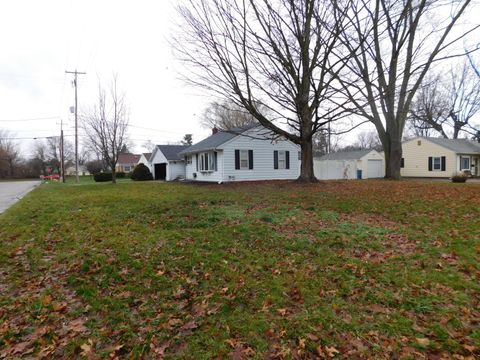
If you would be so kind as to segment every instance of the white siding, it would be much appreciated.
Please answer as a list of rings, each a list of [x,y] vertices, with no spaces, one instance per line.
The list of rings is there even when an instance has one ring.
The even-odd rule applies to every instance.
[[[347,179],[356,179],[357,161],[353,160],[322,160],[314,159],[314,173],[317,179],[322,180]]]
[[[267,139],[262,139],[266,130],[261,127],[257,127],[248,131],[242,135],[236,137],[221,146],[224,150],[223,159],[224,166],[223,177],[223,181],[244,181],[267,180],[288,180],[297,179],[300,174],[300,165],[301,161],[298,159],[299,147],[290,141],[281,140],[273,142]],[[235,150],[253,150],[253,169],[243,170],[235,170]],[[281,150],[289,151],[289,169],[274,169],[274,150],[282,151]]]
[[[404,163],[404,168],[401,168],[401,176],[408,177],[450,177],[459,169],[458,156],[452,151],[439,145],[433,143],[424,138],[416,138],[402,144]],[[441,157],[446,156],[446,170],[444,171],[437,170],[433,171],[429,171],[428,165],[429,157]]]
[[[203,181],[212,182],[222,182],[223,162],[223,155],[222,151],[217,151],[217,171],[207,172],[203,172],[197,171],[196,164],[196,154],[190,154],[192,158],[192,163],[186,165],[186,179],[191,180]]]
[[[170,181],[175,180],[178,178],[185,178],[186,173],[185,164],[183,161],[170,161],[167,166],[167,180]]]

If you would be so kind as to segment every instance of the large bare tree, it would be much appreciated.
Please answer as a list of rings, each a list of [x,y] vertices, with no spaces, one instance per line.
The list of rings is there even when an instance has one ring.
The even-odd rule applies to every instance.
[[[442,58],[455,56],[450,50],[467,35],[479,27],[473,26],[462,31],[456,27],[461,17],[467,10],[472,1],[438,0],[363,0],[345,1],[339,0],[334,2],[340,10],[348,7],[348,22],[342,32],[342,43],[347,53],[353,55],[346,68],[339,78],[344,93],[353,106],[350,110],[354,113],[371,121],[377,130],[385,152],[386,168],[386,178],[399,179],[402,154],[402,137],[406,121],[411,107],[412,101],[433,63],[437,62]]]
[[[332,103],[335,89],[330,85],[335,79],[335,75],[343,65],[343,59],[335,55],[342,18],[341,12],[335,16],[331,2],[326,0],[184,0],[178,9],[183,20],[182,31],[175,44],[180,57],[189,65],[188,82],[198,85],[242,107],[262,125],[278,136],[284,137],[301,146],[301,168],[300,181],[316,181],[313,170],[312,136],[327,123],[341,116],[343,110]],[[269,110],[264,112],[260,107]]]
[[[201,120],[201,125],[206,128],[216,128],[220,130],[230,130],[254,124],[258,124],[258,122],[244,107],[240,106],[233,102],[225,101],[226,100],[218,102],[216,101],[211,103],[204,111]]]
[[[111,170],[112,174],[112,182],[116,184],[116,165],[118,161],[118,156],[121,150],[127,141],[128,114],[128,110],[124,94],[119,91],[116,76],[114,76],[107,92],[99,82],[98,102],[88,111],[82,116],[83,120],[83,126],[86,132],[88,145],[93,149],[95,153],[101,154],[103,160]]]
[[[436,76],[433,80],[422,85],[422,88],[415,97],[411,111],[411,120],[415,128],[420,129],[434,129],[445,138],[450,138],[457,139],[462,131],[467,134],[471,135],[475,135],[478,130],[476,125],[472,123],[473,118],[480,112],[480,79],[475,75],[475,70],[467,60],[464,63],[451,68],[449,72],[443,78]]]

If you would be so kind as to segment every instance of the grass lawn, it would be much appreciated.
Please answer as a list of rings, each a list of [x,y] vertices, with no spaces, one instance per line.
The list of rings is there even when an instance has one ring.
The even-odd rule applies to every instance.
[[[125,181],[115,185],[107,183],[81,185],[50,183],[36,189],[0,217],[0,357],[93,358],[319,358],[474,358],[480,355],[480,184],[368,181],[328,182],[311,185],[287,183],[200,185],[152,182],[140,183]]]

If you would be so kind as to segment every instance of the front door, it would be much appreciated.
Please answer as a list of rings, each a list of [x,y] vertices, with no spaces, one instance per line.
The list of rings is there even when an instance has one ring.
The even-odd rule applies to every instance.
[[[167,164],[166,163],[163,163],[159,164],[154,164],[155,181],[156,180],[166,180],[166,168]]]

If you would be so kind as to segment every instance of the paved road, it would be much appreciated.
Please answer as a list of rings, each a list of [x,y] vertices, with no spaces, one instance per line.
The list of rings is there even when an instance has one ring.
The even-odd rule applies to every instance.
[[[35,187],[41,183],[41,181],[34,180],[36,181],[20,181],[4,182],[0,182],[0,214],[12,205]]]

